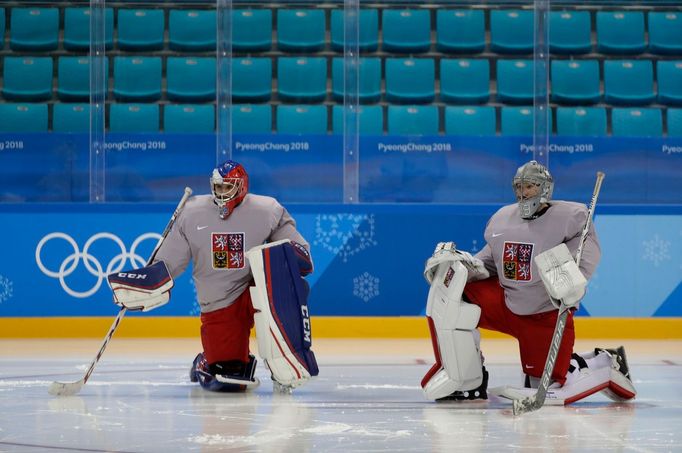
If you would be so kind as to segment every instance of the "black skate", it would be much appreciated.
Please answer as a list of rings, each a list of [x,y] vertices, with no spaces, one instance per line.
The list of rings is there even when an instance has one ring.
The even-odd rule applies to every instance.
[[[456,391],[449,395],[442,398],[437,399],[436,401],[458,401],[481,400],[486,400],[488,399],[487,395],[488,379],[489,376],[487,371],[484,366],[482,367],[483,377],[482,382],[480,386],[475,389],[466,391]]]

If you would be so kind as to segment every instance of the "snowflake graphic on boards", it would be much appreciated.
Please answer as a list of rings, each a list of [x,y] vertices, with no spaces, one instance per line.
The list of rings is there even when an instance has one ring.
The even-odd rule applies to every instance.
[[[0,304],[7,300],[13,296],[13,282],[0,274]]]
[[[358,214],[321,214],[316,217],[315,237],[314,244],[319,245],[342,258],[343,262],[347,262],[350,257],[368,248],[377,244],[375,237],[375,222],[374,215]]]
[[[653,262],[654,266],[658,267],[663,262],[671,259],[669,252],[670,245],[671,245],[670,241],[662,239],[656,234],[653,239],[647,241],[643,241],[642,244],[644,248],[644,252],[642,258],[645,260]]]
[[[379,295],[379,286],[380,280],[367,272],[365,272],[361,275],[353,278],[353,295],[361,299],[365,302],[367,302]]]
[[[193,295],[194,293],[194,298],[191,310],[189,311],[189,315],[193,316],[197,316],[201,314],[201,309],[198,300],[196,287],[192,278],[189,282],[189,283],[192,289]]]

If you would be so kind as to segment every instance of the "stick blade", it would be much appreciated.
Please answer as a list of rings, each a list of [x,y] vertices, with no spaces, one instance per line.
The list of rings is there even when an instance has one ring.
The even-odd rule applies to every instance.
[[[521,399],[513,400],[513,415],[517,416],[529,412],[534,411],[540,408],[543,404],[538,404],[538,400],[533,396]]]
[[[78,393],[84,385],[84,381],[80,379],[80,381],[69,383],[54,382],[49,386],[48,391],[49,394],[55,396],[72,396]]]

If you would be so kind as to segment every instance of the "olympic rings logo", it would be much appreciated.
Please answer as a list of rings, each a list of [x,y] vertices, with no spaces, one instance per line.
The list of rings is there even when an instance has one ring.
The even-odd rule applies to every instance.
[[[128,259],[133,268],[137,269],[146,265],[147,260],[135,252],[141,242],[150,239],[154,239],[156,244],[161,239],[161,235],[157,233],[146,233],[141,235],[134,240],[129,252],[121,239],[114,234],[106,232],[97,233],[87,240],[81,252],[74,238],[65,233],[59,232],[53,232],[43,237],[37,245],[35,253],[36,262],[41,271],[49,277],[58,279],[62,287],[67,294],[77,298],[86,298],[97,292],[107,275],[122,271]],[[66,257],[56,271],[48,269],[43,263],[41,252],[46,243],[54,239],[64,239],[73,249],[73,253]],[[86,270],[98,280],[88,291],[76,291],[69,287],[65,279],[74,272],[82,260]],[[88,252],[92,245],[100,239],[107,239],[113,241],[120,249],[120,253],[112,258],[104,268],[98,259]]]

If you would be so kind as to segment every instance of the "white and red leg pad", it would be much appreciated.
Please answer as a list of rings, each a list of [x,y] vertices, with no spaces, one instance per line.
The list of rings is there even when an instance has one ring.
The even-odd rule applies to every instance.
[[[318,374],[318,367],[312,348],[311,325],[307,302],[309,290],[307,283],[301,278],[297,255],[288,239],[252,248],[247,253],[255,285],[250,288],[251,299],[256,312],[254,317],[259,354],[271,372],[274,380],[282,386],[297,387]]]
[[[456,391],[464,391],[474,389],[480,386],[483,378],[481,359],[476,328],[480,317],[480,307],[462,301],[461,296],[467,280],[467,270],[459,261],[441,263],[433,276],[428,297],[426,312],[429,325],[436,362],[423,378],[421,384],[427,398],[436,400],[447,396]]]

